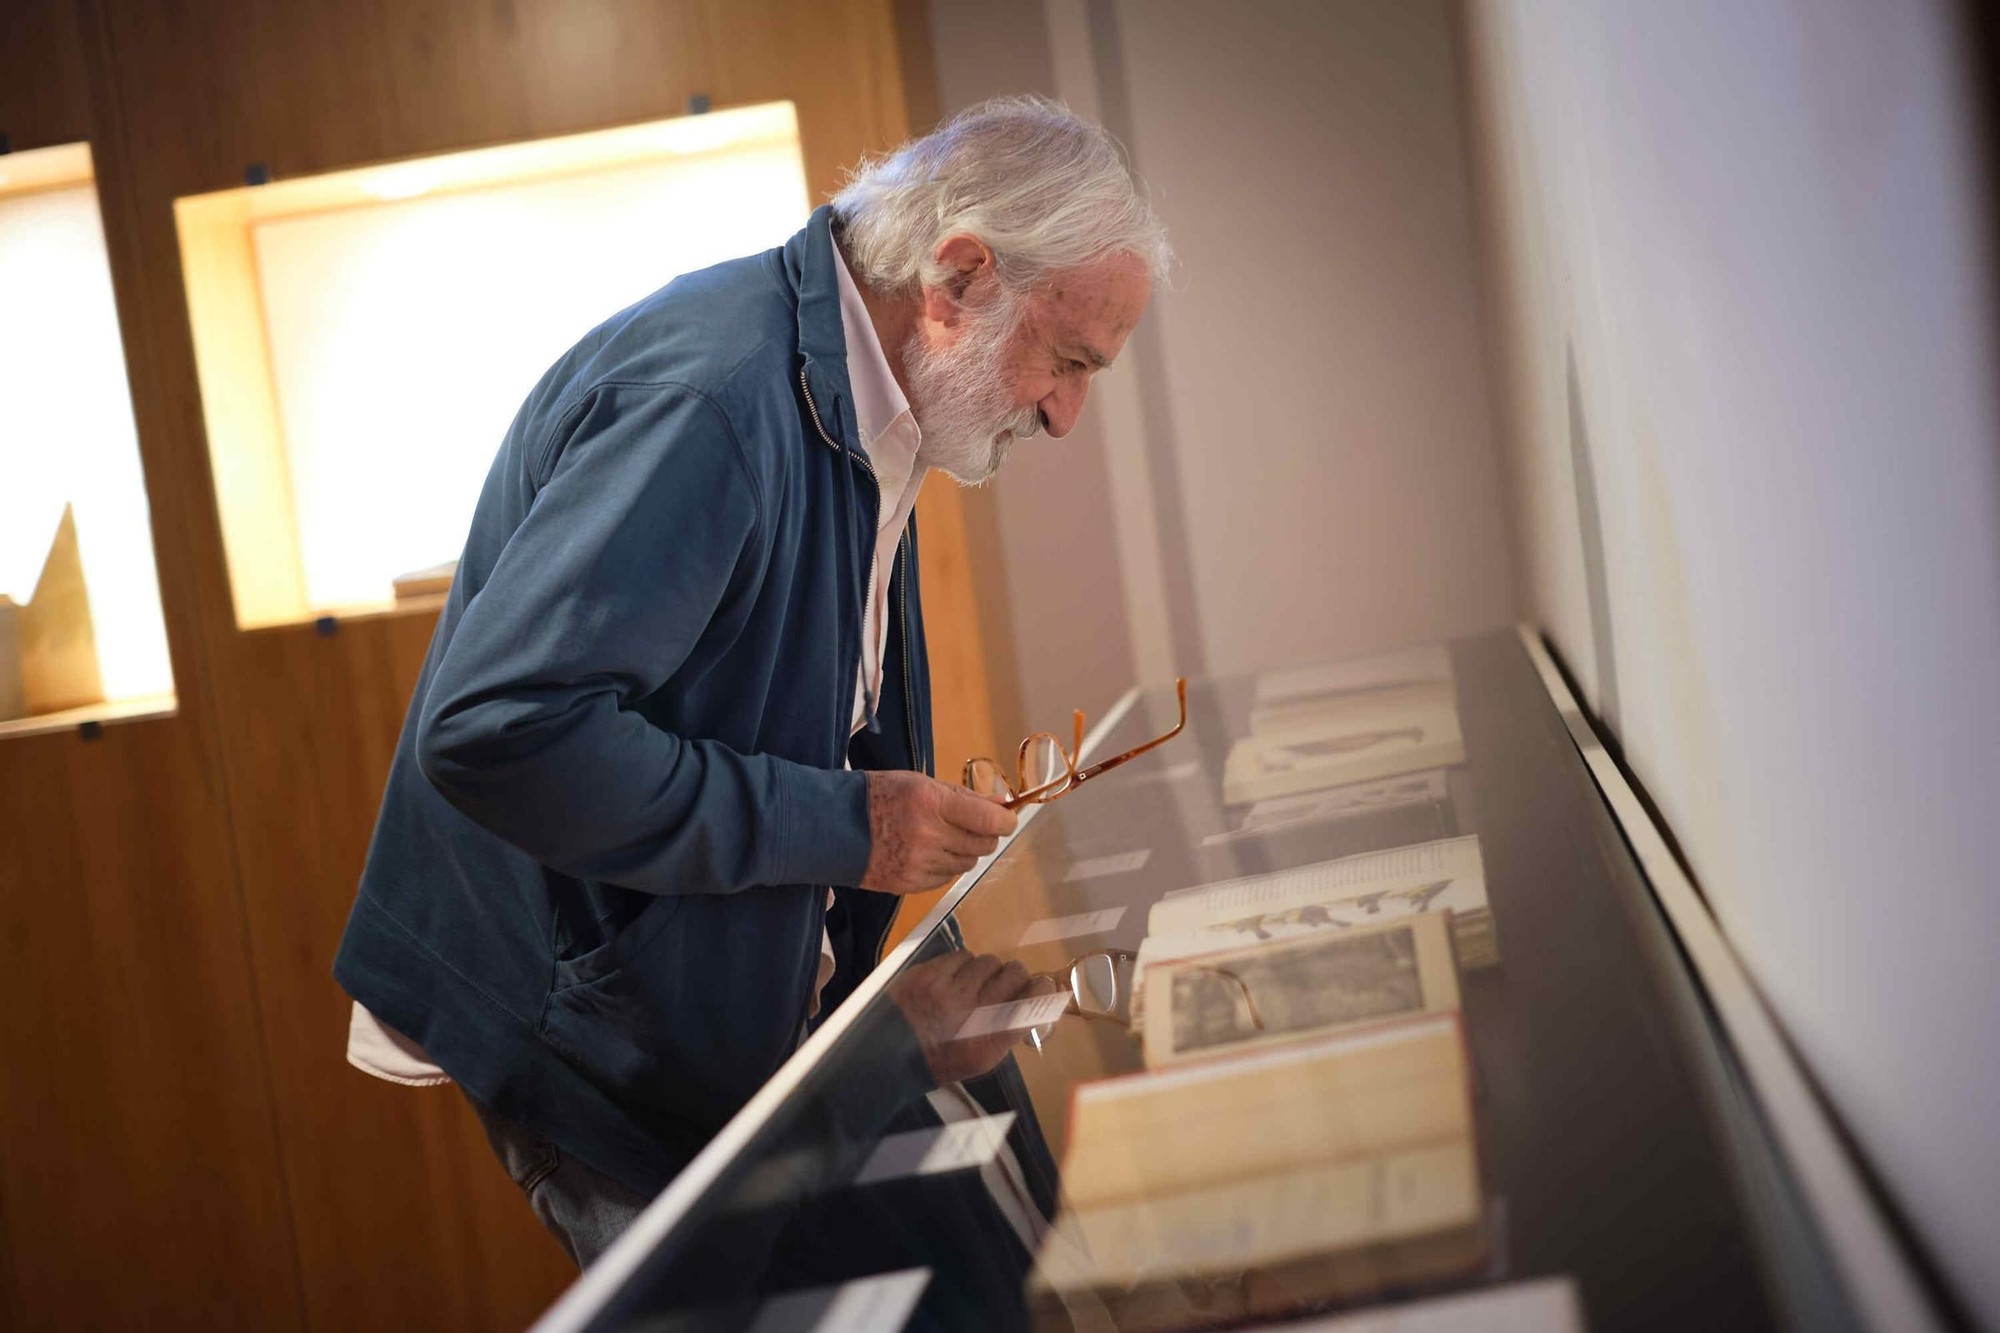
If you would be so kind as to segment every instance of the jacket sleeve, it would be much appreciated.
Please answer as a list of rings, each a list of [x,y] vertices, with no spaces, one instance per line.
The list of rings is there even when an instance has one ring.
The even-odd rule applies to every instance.
[[[852,885],[861,877],[870,851],[865,774],[821,769],[668,733],[628,709],[676,673],[738,579],[749,576],[760,522],[760,496],[726,418],[703,396],[675,385],[596,389],[558,427],[556,464],[454,629],[420,710],[416,748],[421,771],[450,803],[481,826],[562,873],[654,892],[730,892],[757,885],[808,883]]]

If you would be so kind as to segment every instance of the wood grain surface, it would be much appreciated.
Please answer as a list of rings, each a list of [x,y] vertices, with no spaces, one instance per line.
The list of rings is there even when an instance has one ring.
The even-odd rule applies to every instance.
[[[902,49],[922,7],[882,0],[564,0],[295,0],[29,0],[11,7],[0,53],[0,127],[19,149],[88,138],[92,145],[134,400],[180,706],[176,716],[108,727],[96,741],[73,734],[0,739],[0,1204],[0,1326],[482,1329],[525,1326],[573,1274],[502,1174],[456,1093],[380,1084],[343,1063],[347,1002],[329,976],[400,724],[433,625],[434,605],[339,624],[238,630],[230,602],[171,202],[240,183],[252,163],[276,178],[677,114],[698,94],[719,107],[786,98],[798,106],[810,187],[822,199],[862,152],[891,146],[911,129],[906,74],[928,60]],[[991,729],[966,564],[945,488],[933,487],[922,520],[941,760]]]

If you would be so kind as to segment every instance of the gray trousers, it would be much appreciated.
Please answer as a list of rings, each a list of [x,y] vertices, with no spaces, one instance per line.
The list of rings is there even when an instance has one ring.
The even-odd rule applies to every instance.
[[[522,1191],[538,1219],[552,1233],[579,1270],[587,1267],[626,1229],[650,1200],[571,1156],[518,1123],[498,1114],[467,1096],[495,1152],[511,1179]]]

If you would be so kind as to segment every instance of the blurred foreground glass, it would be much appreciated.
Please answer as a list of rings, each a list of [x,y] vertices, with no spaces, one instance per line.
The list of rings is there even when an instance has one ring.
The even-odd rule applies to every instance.
[[[964,785],[980,794],[998,798],[1007,809],[1051,801],[1093,777],[1125,763],[1170,740],[1183,730],[1187,719],[1185,678],[1176,678],[1179,718],[1173,728],[1146,743],[1080,770],[1076,763],[1082,749],[1085,715],[1081,709],[1073,712],[1073,744],[1065,749],[1053,733],[1036,733],[1022,740],[1013,781],[996,760],[985,758],[968,759],[964,769]]]

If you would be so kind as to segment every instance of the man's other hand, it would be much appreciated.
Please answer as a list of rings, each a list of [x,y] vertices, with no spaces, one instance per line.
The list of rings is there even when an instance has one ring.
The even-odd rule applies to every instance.
[[[902,895],[929,890],[970,870],[980,858],[994,851],[1000,837],[1013,832],[1018,818],[994,799],[908,771],[872,771],[867,774],[871,851],[859,888]]]
[[[886,991],[913,1030],[934,1079],[941,1085],[987,1074],[1027,1033],[1026,1029],[995,1031],[967,1039],[956,1036],[976,1009],[1023,999],[1030,990],[1030,976],[1019,962],[1002,963],[997,957],[956,951],[914,966],[891,980]]]

